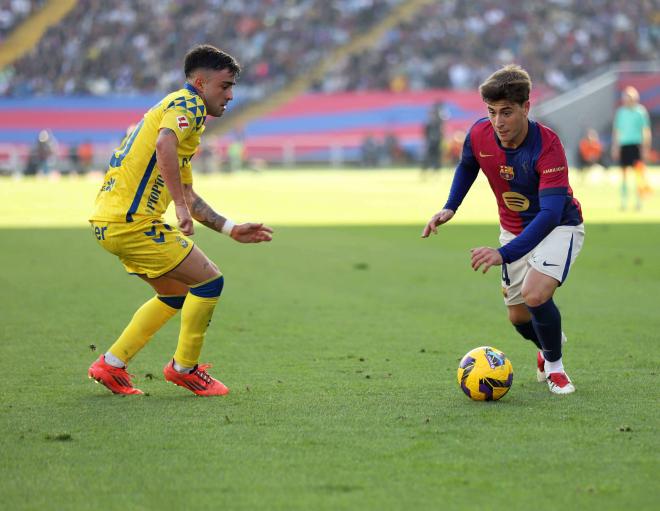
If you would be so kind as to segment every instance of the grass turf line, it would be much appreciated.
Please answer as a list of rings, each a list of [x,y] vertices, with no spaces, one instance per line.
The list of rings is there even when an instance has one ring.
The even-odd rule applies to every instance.
[[[2,230],[3,292],[1,296],[3,379],[0,452],[0,492],[8,509],[166,509],[188,505],[227,509],[460,509],[492,506],[500,499],[508,509],[528,509],[533,502],[549,502],[568,509],[653,509],[658,499],[658,357],[657,352],[660,225],[588,225],[584,251],[557,297],[567,335],[566,366],[579,391],[570,397],[553,396],[534,379],[534,350],[508,326],[498,289],[498,273],[476,274],[469,269],[469,247],[497,243],[495,226],[446,226],[439,237],[420,241],[418,227],[393,226],[282,228],[271,245],[242,246],[200,228],[195,239],[220,266],[228,280],[203,351],[203,360],[215,363],[214,373],[233,390],[225,399],[200,399],[163,381],[161,370],[175,349],[178,317],[164,328],[130,366],[138,385],[150,396],[125,398],[114,396],[85,378],[88,365],[119,333],[135,309],[151,295],[142,282],[125,275],[117,261],[97,247],[88,229]],[[512,390],[498,403],[471,403],[455,382],[457,362],[470,348],[491,343],[511,357],[515,374]]]
[[[448,194],[453,173],[445,171],[423,180],[417,170],[387,170],[333,171],[329,170],[267,171],[259,174],[241,173],[234,175],[195,175],[195,189],[207,202],[237,221],[263,221],[270,225],[419,225],[419,231],[432,215],[442,207]],[[85,226],[92,210],[94,198],[102,183],[102,176],[90,176],[83,178],[63,178],[58,181],[43,179],[0,179],[0,202],[3,206],[3,213],[0,217],[0,227]],[[582,203],[586,223],[660,223],[660,193],[656,193],[645,201],[642,211],[633,210],[634,200],[629,199],[630,210],[620,211],[619,171],[611,170],[606,173],[593,173],[583,176],[572,173],[571,180],[575,195]],[[480,174],[451,224],[497,223],[496,203],[484,176]],[[660,190],[660,170],[649,171],[649,179],[655,190]],[[634,186],[631,175],[629,185],[631,198]],[[173,215],[171,210],[168,217],[172,222]]]

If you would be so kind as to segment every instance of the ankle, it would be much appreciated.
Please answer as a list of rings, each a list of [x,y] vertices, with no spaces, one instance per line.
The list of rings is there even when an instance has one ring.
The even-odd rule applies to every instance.
[[[122,369],[126,367],[126,363],[114,355],[109,351],[104,354],[104,359],[105,363],[113,367],[119,368]]]

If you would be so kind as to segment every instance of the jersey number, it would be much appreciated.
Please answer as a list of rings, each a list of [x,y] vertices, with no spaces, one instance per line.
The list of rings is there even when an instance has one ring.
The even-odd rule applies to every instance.
[[[132,132],[125,137],[121,145],[111,158],[109,166],[112,168],[115,168],[120,166],[124,158],[130,150],[134,141],[142,127],[144,122],[143,118],[136,126]]]

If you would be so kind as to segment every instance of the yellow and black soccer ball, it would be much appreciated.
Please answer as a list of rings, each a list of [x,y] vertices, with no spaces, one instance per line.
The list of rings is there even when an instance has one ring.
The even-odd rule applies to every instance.
[[[508,392],[512,384],[513,378],[513,371],[512,364],[503,352],[492,347],[482,346],[469,351],[462,359],[459,365],[457,376],[458,382],[464,393],[473,400],[482,401],[498,400]]]

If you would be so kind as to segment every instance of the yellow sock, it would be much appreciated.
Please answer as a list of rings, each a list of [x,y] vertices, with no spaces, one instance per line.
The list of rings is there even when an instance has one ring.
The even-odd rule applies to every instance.
[[[174,361],[181,367],[193,367],[198,363],[206,332],[222,289],[224,280],[222,276],[211,281],[191,288],[186,298],[182,309],[180,334],[176,351],[174,355]]]
[[[176,314],[183,304],[185,297],[163,297],[155,296],[140,307],[135,313],[133,317],[121,335],[109,349],[111,353],[125,363],[129,362],[147,343],[156,332],[171,318]]]

